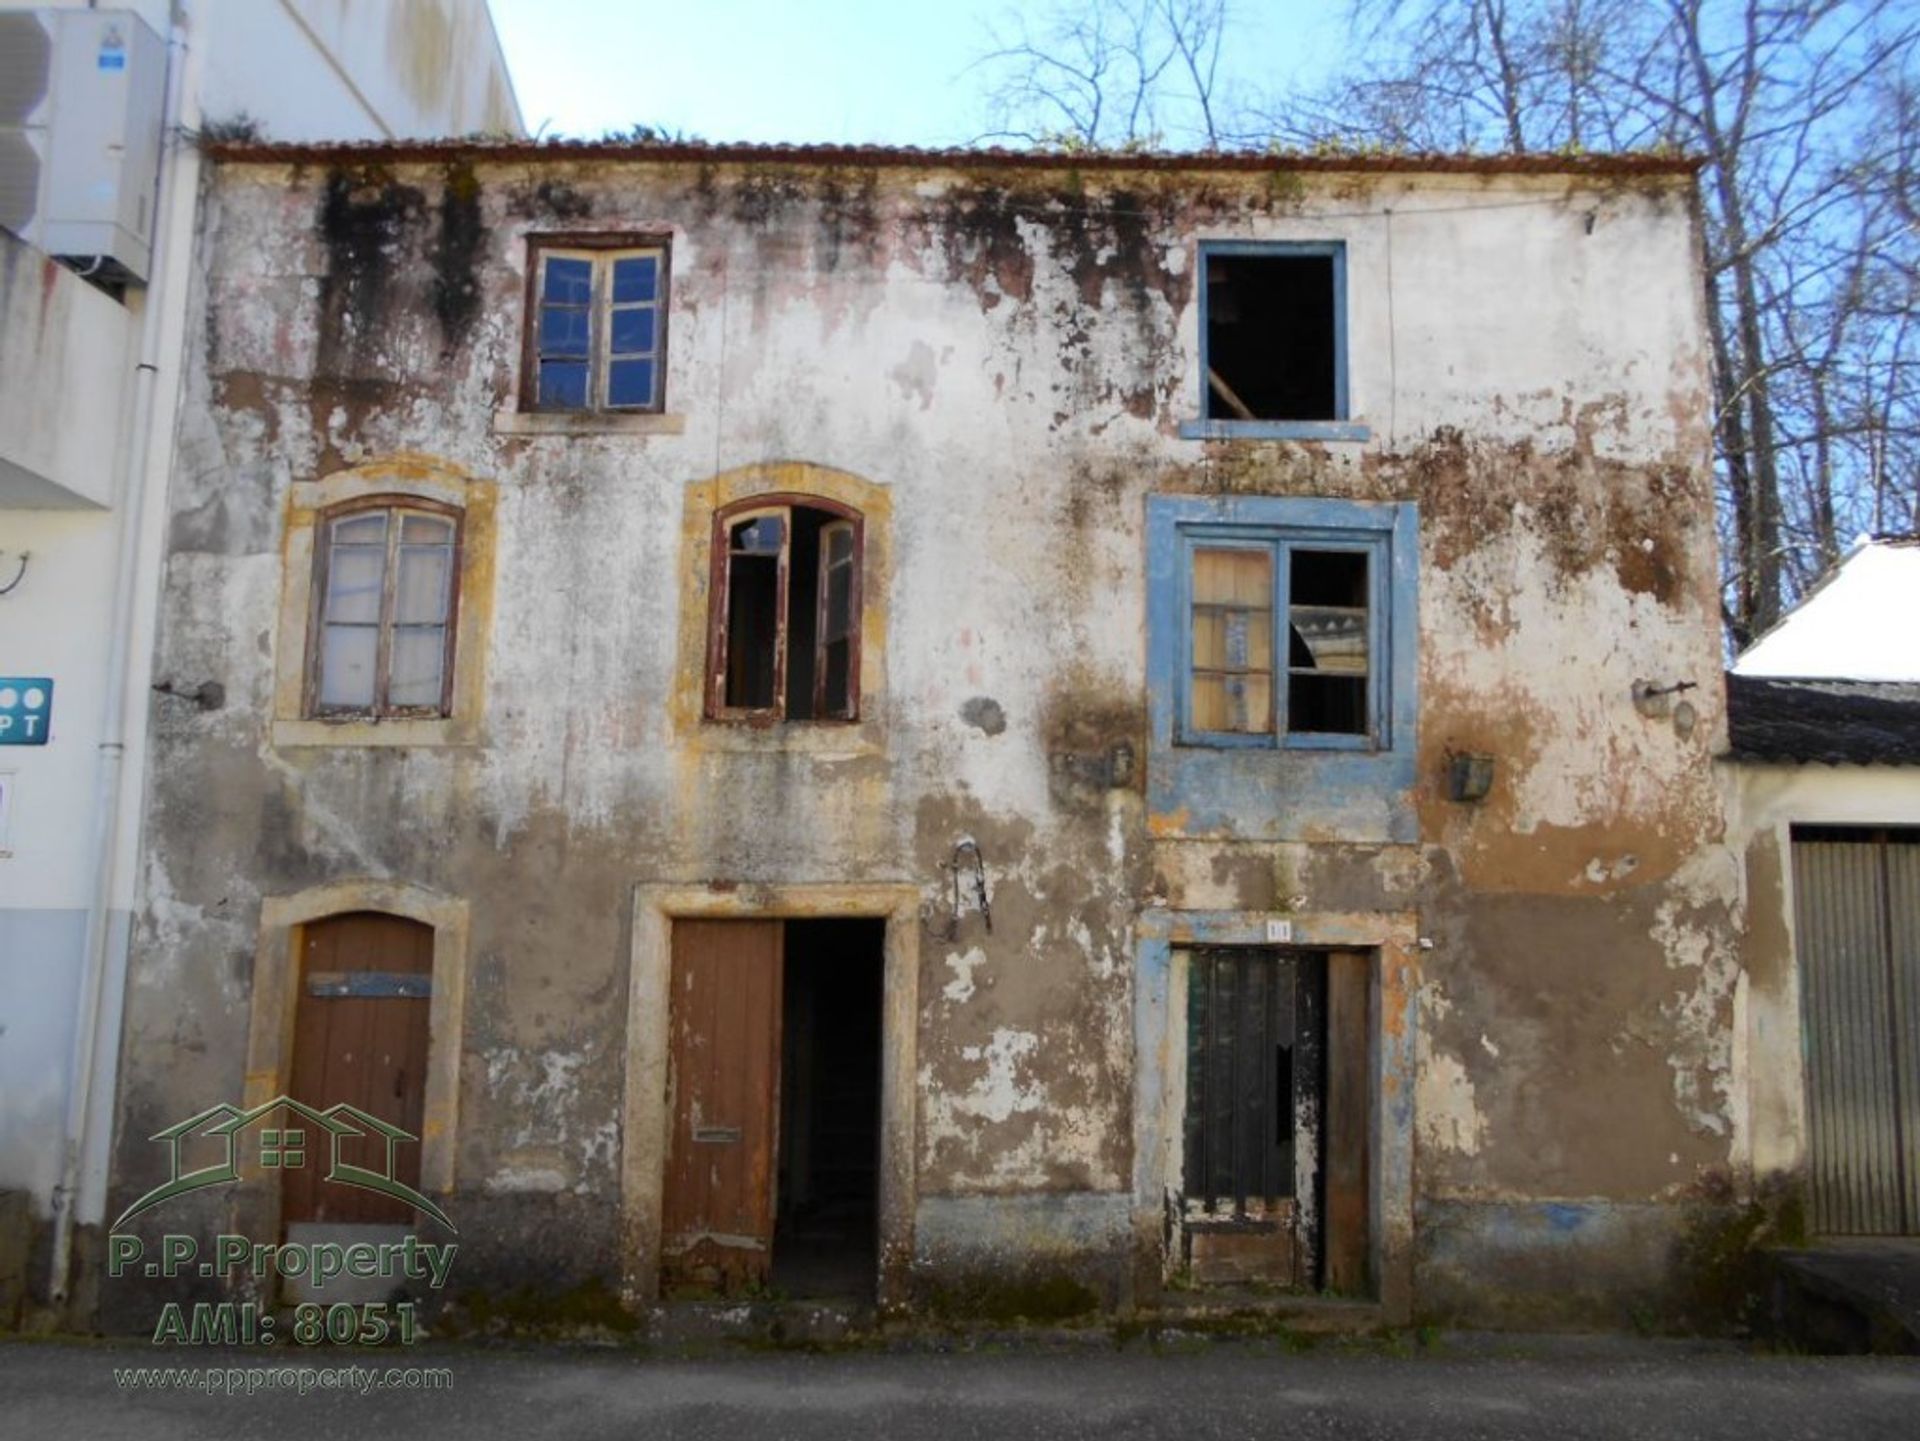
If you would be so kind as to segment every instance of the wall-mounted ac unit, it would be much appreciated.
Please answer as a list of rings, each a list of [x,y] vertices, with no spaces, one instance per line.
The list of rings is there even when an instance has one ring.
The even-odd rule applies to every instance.
[[[95,9],[0,10],[0,225],[47,253],[71,260],[107,281],[145,281],[150,266],[162,135],[166,61],[166,44],[132,11]]]

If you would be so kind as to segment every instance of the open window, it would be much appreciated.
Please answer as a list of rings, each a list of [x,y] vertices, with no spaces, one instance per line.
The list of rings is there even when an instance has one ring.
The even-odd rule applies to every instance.
[[[709,613],[707,712],[712,719],[850,721],[858,719],[862,525],[859,513],[827,501],[793,496],[769,496],[743,502],[720,512],[715,520],[712,602]]]
[[[412,497],[374,497],[325,511],[317,525],[306,713],[315,718],[436,718],[450,715],[462,516],[451,507]]]
[[[1346,363],[1345,249],[1340,242],[1288,243],[1212,242],[1201,246],[1202,420],[1187,428],[1189,434],[1366,438],[1349,424]]]

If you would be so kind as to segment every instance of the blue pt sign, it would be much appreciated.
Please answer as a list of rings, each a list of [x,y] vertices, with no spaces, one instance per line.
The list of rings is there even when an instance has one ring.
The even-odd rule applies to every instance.
[[[54,681],[43,677],[0,677],[0,745],[43,745],[47,742]]]

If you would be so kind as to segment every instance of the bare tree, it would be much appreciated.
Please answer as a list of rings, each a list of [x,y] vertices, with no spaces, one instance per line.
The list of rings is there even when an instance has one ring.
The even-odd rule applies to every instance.
[[[1047,147],[1142,148],[1179,144],[1217,148],[1222,138],[1216,99],[1221,48],[1228,21],[1226,0],[1096,0],[1096,4],[1057,0],[1035,19],[1016,11],[993,30],[991,48],[973,64],[985,79],[990,126],[980,138]]]
[[[1699,154],[1721,526],[1726,564],[1724,611],[1730,639],[1742,645],[1767,626],[1862,532],[1912,531],[1920,508],[1920,24],[1914,0],[1351,0],[1353,68],[1315,90],[1223,104],[1219,65],[1232,18],[1222,0],[1057,0],[1032,27],[1018,20],[982,60],[998,137],[1036,145],[1321,148],[1569,153],[1661,149]]]
[[[1728,565],[1725,607],[1730,636],[1740,645],[1768,626],[1859,531],[1911,524],[1914,511],[1914,271],[1920,236],[1913,223],[1915,80],[1920,14],[1901,0],[1357,0],[1353,20],[1375,59],[1314,95],[1282,97],[1266,113],[1271,129],[1292,143],[1385,143],[1413,150],[1488,149],[1522,152],[1677,148],[1701,156],[1717,449]]]

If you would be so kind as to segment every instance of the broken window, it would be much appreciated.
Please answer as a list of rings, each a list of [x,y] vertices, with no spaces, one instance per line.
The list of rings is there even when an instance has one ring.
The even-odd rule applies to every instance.
[[[1378,543],[1360,539],[1349,544],[1256,530],[1242,535],[1195,539],[1190,546],[1190,603],[1185,731],[1189,737],[1230,744],[1243,737],[1308,745],[1365,742],[1374,734],[1379,698],[1373,661],[1380,619],[1376,600]]]
[[[709,641],[709,714],[717,718],[768,720],[854,720],[858,711],[861,524],[858,515],[828,503],[760,499],[722,512],[716,519],[714,594]]]
[[[663,243],[640,245],[626,238],[568,241],[538,238],[533,242],[530,317],[527,339],[527,384],[523,402],[527,408],[548,411],[660,411],[664,382],[667,249]]]
[[[1288,729],[1293,732],[1360,735],[1367,733],[1367,685],[1369,654],[1368,555],[1363,551],[1334,551],[1294,547],[1289,550]]]
[[[1231,422],[1327,422],[1347,419],[1344,355],[1344,246],[1338,243],[1260,244],[1235,242],[1202,246],[1203,414],[1208,420]]]
[[[315,716],[436,717],[448,715],[460,529],[458,513],[416,501],[400,503],[375,501],[324,514],[320,519],[308,711]]]

